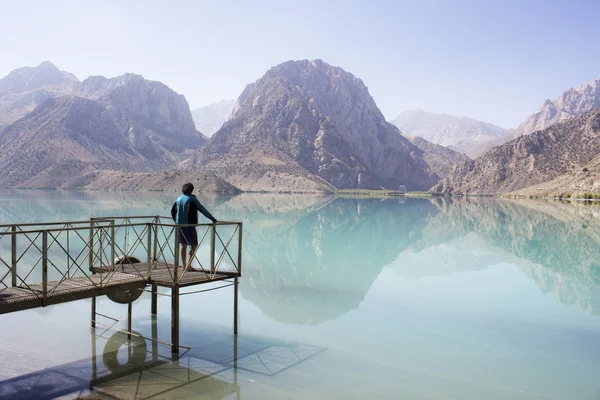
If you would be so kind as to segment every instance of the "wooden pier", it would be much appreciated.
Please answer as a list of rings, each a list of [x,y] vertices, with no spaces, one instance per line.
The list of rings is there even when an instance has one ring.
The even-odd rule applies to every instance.
[[[237,334],[238,281],[241,276],[242,253],[242,222],[219,222],[212,224],[175,225],[170,218],[158,216],[136,216],[132,217],[102,217],[84,221],[0,225],[0,314],[41,307],[88,298],[92,299],[91,324],[96,326],[96,297],[105,295],[115,302],[128,304],[128,330],[131,331],[132,303],[145,291],[152,292],[151,313],[157,314],[158,287],[171,288],[171,347],[173,352],[179,352],[179,297],[183,295],[233,286],[234,333]],[[185,227],[195,227],[198,232],[198,246],[189,256],[193,269],[184,270],[180,258],[179,231]],[[180,293],[180,289],[222,281],[222,286]]]

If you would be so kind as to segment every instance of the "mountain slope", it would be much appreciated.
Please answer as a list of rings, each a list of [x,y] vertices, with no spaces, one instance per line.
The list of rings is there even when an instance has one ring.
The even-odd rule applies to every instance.
[[[434,173],[442,179],[449,175],[455,166],[462,164],[470,160],[465,154],[458,152],[446,147],[432,143],[420,137],[409,137],[409,140],[416,146],[423,151],[423,158],[428,164]]]
[[[421,137],[430,142],[455,149],[470,156],[477,156],[479,148],[491,141],[503,136],[506,132],[506,129],[470,118],[460,117],[444,114],[435,114],[426,112],[422,110],[410,110],[399,114],[395,119],[390,122],[396,126],[406,135]]]
[[[424,190],[434,184],[438,179],[423,159],[419,150],[400,134],[397,128],[386,122],[362,81],[339,67],[333,67],[320,60],[288,61],[270,69],[261,79],[247,86],[238,100],[231,116],[223,126],[187,165],[188,168],[205,167],[244,190],[264,190],[281,191],[298,190],[297,184],[319,185],[320,189],[337,188],[395,188],[404,185],[410,190]]]
[[[129,140],[135,149],[149,159],[164,158],[166,152],[181,153],[186,150],[199,148],[206,140],[196,129],[185,97],[178,94],[160,82],[149,81],[138,75],[132,74],[125,75],[109,79],[99,76],[90,77],[80,83],[75,95],[96,101],[105,106],[119,127],[126,132]],[[176,161],[177,157],[172,157],[172,161]]]
[[[0,130],[21,118],[48,99],[71,93],[74,91],[79,82],[75,76],[67,72],[61,71],[51,63],[46,61],[36,67],[24,67],[13,71],[0,80]]]
[[[151,172],[133,172],[107,171],[93,172],[76,180],[69,181],[66,187],[71,188],[102,189],[109,188],[112,190],[134,190],[169,191],[180,191],[181,187],[184,182],[190,182],[194,184],[196,191],[201,192],[236,193],[240,190],[208,171],[200,171],[186,172],[175,170]]]
[[[145,168],[145,161],[142,156],[132,150],[126,138],[117,127],[107,110],[97,102],[72,96],[65,96],[55,99],[49,99],[25,117],[5,129],[0,137],[0,170],[4,171],[0,179],[0,186],[26,186],[29,180],[39,175],[43,175],[44,186],[53,187],[61,186],[60,182],[90,170],[106,168],[127,170]]]
[[[596,109],[581,116],[558,123],[548,128],[518,138],[490,150],[480,157],[459,166],[446,178],[431,190],[436,192],[463,194],[490,194],[514,191],[553,179],[565,173],[582,167],[594,159],[600,152],[600,109]]]
[[[216,132],[218,131],[229,116],[235,104],[235,100],[222,100],[204,107],[198,108],[192,111],[192,116],[197,130],[201,132],[208,137],[212,136]]]
[[[551,195],[555,196],[563,194],[575,194],[575,196],[585,193],[600,193],[600,154],[581,168],[575,168],[549,181],[521,189],[511,194],[522,195],[533,195],[537,196],[544,195]]]

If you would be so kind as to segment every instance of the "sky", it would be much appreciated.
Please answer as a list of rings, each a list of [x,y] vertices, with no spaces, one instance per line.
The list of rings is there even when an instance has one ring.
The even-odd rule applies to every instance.
[[[515,127],[540,107],[546,98],[554,99],[566,90],[600,78],[600,22],[600,0],[547,1],[529,0],[427,1],[282,0],[154,1],[83,1],[79,0],[27,1],[0,0],[0,77],[21,66],[34,66],[47,59],[82,80],[91,75],[116,76],[130,71],[162,82],[186,97],[192,109],[223,99],[235,99],[247,84],[257,80],[271,67],[288,60],[319,59],[343,68],[362,79],[387,119],[391,119],[404,110],[421,108],[426,111],[472,117],[508,128]]]

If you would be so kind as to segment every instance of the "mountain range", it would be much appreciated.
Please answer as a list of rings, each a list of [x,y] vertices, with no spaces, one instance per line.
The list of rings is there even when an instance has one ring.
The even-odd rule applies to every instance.
[[[141,76],[129,74],[114,78],[92,77],[80,82],[71,74],[61,71],[49,62],[44,62],[39,67],[18,69],[0,81],[1,94],[0,101],[9,113],[3,115],[3,121],[17,120],[4,128],[0,134],[0,186],[41,187],[77,187],[86,183],[100,171],[155,171],[168,168],[185,157],[184,153],[200,147],[207,140],[195,128],[187,102],[184,98],[161,83],[146,80]]]
[[[583,85],[566,91],[554,101],[546,100],[542,106],[515,129],[508,132],[502,139],[508,141],[504,143],[496,142],[497,145],[475,160],[457,167],[451,175],[434,187],[431,191],[458,194],[493,194],[514,192],[518,194],[535,195],[594,192],[600,187],[599,166],[600,147],[598,141],[599,129],[600,80],[595,80]]]
[[[0,172],[0,187],[107,188],[155,188],[185,179],[206,183],[208,190],[231,191],[326,192],[341,189],[405,189],[464,194],[487,194],[517,191],[594,191],[600,167],[600,148],[596,142],[600,96],[600,79],[567,91],[553,101],[549,100],[515,129],[508,130],[473,119],[442,114],[433,114],[420,110],[403,112],[390,123],[386,121],[364,83],[349,72],[320,60],[287,61],[270,69],[257,81],[248,85],[236,101],[226,100],[190,112],[186,99],[163,84],[131,73],[112,78],[93,76],[80,82],[73,74],[60,70],[49,62],[15,70],[0,80]]]
[[[431,190],[435,192],[462,194],[493,194],[511,192],[554,179],[563,174],[582,168],[600,154],[600,109],[595,109],[580,116],[557,123],[549,127],[517,138],[490,150],[475,160],[468,161],[454,169],[450,175]]]

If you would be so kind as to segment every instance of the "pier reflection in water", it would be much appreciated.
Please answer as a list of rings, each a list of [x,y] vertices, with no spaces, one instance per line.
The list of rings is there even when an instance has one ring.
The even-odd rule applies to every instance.
[[[142,399],[153,398],[168,399],[187,398],[240,399],[238,372],[268,376],[274,376],[299,364],[324,351],[323,348],[301,344],[248,336],[231,335],[218,328],[202,328],[194,330],[194,335],[184,335],[184,340],[193,340],[193,346],[176,358],[169,347],[159,341],[159,322],[153,318],[151,331],[152,337],[147,337],[141,331],[133,331],[132,339],[128,340],[126,332],[111,328],[91,330],[91,357],[56,366],[13,378],[0,381],[0,399],[53,399],[58,397],[73,398],[96,398],[95,396],[125,399]]]

